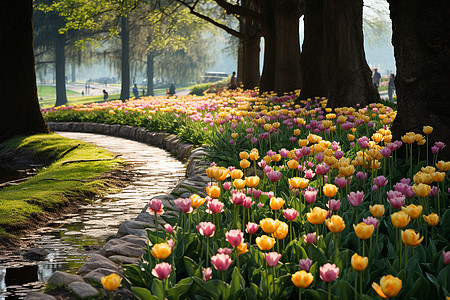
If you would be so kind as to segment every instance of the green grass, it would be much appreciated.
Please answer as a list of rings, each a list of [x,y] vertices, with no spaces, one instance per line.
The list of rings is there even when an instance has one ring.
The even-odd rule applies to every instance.
[[[49,99],[56,99],[56,87],[52,86],[37,86],[38,98]],[[66,93],[68,97],[78,95],[76,96],[80,95],[80,93],[70,90],[66,90]]]
[[[67,98],[68,102],[66,105],[70,106],[71,105],[83,104],[95,102],[103,102],[103,95],[100,95],[96,96],[85,96],[73,97]],[[40,108],[51,108],[55,106],[55,99],[49,99],[45,100],[39,101],[40,105]],[[120,94],[110,94],[109,97],[108,101],[117,100],[119,100],[120,96]]]
[[[0,150],[11,154],[20,153],[28,157],[32,156],[40,161],[54,161],[51,165],[38,171],[38,175],[16,186],[8,187],[0,191],[0,237],[5,237],[31,225],[35,219],[40,219],[45,212],[57,212],[61,207],[69,205],[74,199],[85,200],[108,189],[110,185],[105,179],[95,180],[100,175],[120,165],[120,160],[71,163],[63,165],[64,161],[75,160],[109,158],[114,157],[110,152],[90,144],[62,137],[56,134],[42,134],[30,136],[14,138],[0,145]],[[72,179],[84,180],[87,182],[73,181],[42,180],[50,178],[63,180]],[[79,144],[77,148],[62,156],[63,152]]]

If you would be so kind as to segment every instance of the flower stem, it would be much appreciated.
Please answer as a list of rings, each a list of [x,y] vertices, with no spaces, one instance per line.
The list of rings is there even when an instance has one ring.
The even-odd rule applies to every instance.
[[[355,270],[356,273],[354,287],[354,298],[355,300],[358,299],[357,294],[357,283],[358,275],[358,271]]]
[[[299,289],[299,300],[303,299],[302,298],[302,295],[301,286]]]
[[[328,282],[328,300],[331,300],[331,282]]]

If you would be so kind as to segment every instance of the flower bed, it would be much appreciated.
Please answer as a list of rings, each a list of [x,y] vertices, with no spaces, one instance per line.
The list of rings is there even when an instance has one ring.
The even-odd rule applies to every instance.
[[[161,201],[153,198],[149,204],[149,213],[155,218],[156,230],[147,232],[151,245],[144,251],[141,266],[125,266],[126,283],[139,299],[210,299],[284,299],[305,297],[309,299],[370,299],[379,296],[404,299],[430,297],[438,299],[448,296],[450,252],[449,179],[450,162],[439,161],[438,156],[444,144],[428,145],[427,138],[432,132],[432,127],[424,127],[423,133],[408,133],[399,141],[392,141],[389,126],[397,114],[394,110],[381,104],[373,104],[363,108],[326,108],[326,99],[316,99],[294,103],[295,95],[258,97],[254,92],[224,92],[218,95],[191,96],[174,99],[156,98],[81,106],[43,111],[48,121],[82,121],[126,124],[177,133],[185,142],[210,143],[208,160],[216,162],[206,171],[211,181],[205,198],[195,195],[175,200],[180,217],[165,217]],[[404,146],[407,158],[398,158],[397,153]],[[419,160],[420,153],[425,154],[426,160]]]

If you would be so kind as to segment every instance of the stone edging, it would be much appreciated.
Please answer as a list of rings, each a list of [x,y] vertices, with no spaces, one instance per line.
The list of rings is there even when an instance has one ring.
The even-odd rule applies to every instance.
[[[61,286],[71,291],[79,298],[83,299],[93,297],[99,297],[99,290],[84,281],[87,280],[101,285],[101,277],[114,273],[122,275],[121,264],[138,264],[144,248],[148,244],[147,229],[155,228],[152,216],[147,212],[148,203],[135,220],[124,221],[120,226],[115,238],[111,239],[78,270],[78,275],[57,271],[49,278],[47,285],[54,286]],[[164,194],[153,197],[161,199],[164,206],[175,210],[170,212],[166,211],[166,214],[176,214],[176,210],[173,200],[177,198],[186,198],[195,193],[205,198],[205,189],[209,181],[205,171],[210,164],[202,159],[206,153],[206,149],[202,147],[194,149],[192,145],[182,143],[177,136],[164,133],[155,133],[142,128],[123,125],[113,125],[93,123],[61,122],[62,123],[48,122],[49,129],[53,131],[69,131],[94,133],[117,136],[147,143],[164,149],[179,158],[188,159],[186,170],[186,177],[177,184],[170,194]],[[34,300],[42,299],[51,300],[56,298],[47,294],[32,292],[27,295],[25,299]],[[114,292],[121,299],[135,299],[128,289],[121,289]]]

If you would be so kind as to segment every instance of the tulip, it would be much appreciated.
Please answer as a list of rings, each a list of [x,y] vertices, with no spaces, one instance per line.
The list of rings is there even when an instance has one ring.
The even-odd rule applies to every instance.
[[[317,198],[316,199],[318,191],[319,190],[313,189],[308,189],[310,190],[306,190],[302,193],[304,193],[305,201],[311,204],[315,202]]]
[[[401,238],[403,242],[406,246],[411,246],[415,248],[417,246],[421,243],[424,238],[425,237],[421,237],[420,239],[420,234],[415,232],[413,229],[406,229],[404,232],[402,229],[401,234]]]
[[[423,132],[428,135],[432,133],[433,129],[433,127],[429,126],[424,126],[423,128]]]
[[[220,194],[220,187],[214,185],[209,187],[206,187],[206,189],[208,196],[214,199],[215,199],[219,198]]]
[[[261,219],[260,224],[261,228],[265,233],[270,234],[275,232],[280,224],[280,221],[278,220],[274,220],[270,218],[266,218],[262,220]]]
[[[334,185],[332,184],[325,184],[323,187],[323,191],[325,195],[325,196],[330,197],[330,198],[335,196],[337,193],[338,188]]]
[[[250,234],[253,234],[258,230],[259,226],[258,224],[249,222],[246,227],[246,232]]]
[[[235,192],[231,191],[233,192],[232,195],[231,199],[230,199],[233,204],[238,205],[242,205],[246,197],[246,194],[242,192],[238,192],[234,191]]]
[[[223,254],[230,255],[232,253],[233,249],[229,248],[219,248],[218,251],[219,254]]]
[[[202,271],[202,280],[206,282],[207,281],[211,279],[212,277],[212,270],[209,266],[208,268],[203,268]]]
[[[265,251],[272,249],[275,244],[275,239],[266,235],[262,235],[261,237],[257,237],[256,239],[256,243],[260,250]]]
[[[247,247],[247,244],[243,242],[242,242],[236,247],[238,251],[238,252],[240,255],[243,254],[247,253],[249,251]]]
[[[340,174],[346,177],[348,177],[352,175],[355,171],[355,167],[352,165],[348,165],[350,166],[341,167],[339,168]]]
[[[214,267],[219,271],[223,271],[227,270],[230,265],[231,265],[232,261],[229,256],[230,255],[225,254],[221,254],[219,253],[212,257],[211,256],[211,261]]]
[[[152,275],[162,280],[168,278],[170,275],[172,269],[170,264],[165,262],[155,265],[155,267],[152,271]]]
[[[223,212],[224,203],[218,200],[219,199],[214,199],[207,203],[208,210],[207,208],[206,211],[206,212],[210,214],[214,214]]]
[[[250,166],[250,162],[246,159],[242,159],[240,162],[240,166],[242,169],[246,169]]]
[[[450,251],[443,251],[443,260],[445,265],[449,265],[450,263]]]
[[[377,228],[379,224],[379,220],[373,217],[369,216],[369,217],[363,219],[363,223],[365,223],[367,225],[373,225],[375,230],[376,228],[377,230]]]
[[[246,185],[246,181],[242,179],[237,179],[233,181],[233,184],[236,189],[240,190],[244,189],[245,185]]]
[[[413,179],[416,184],[422,183],[425,184],[431,184],[433,181],[431,174],[421,172],[420,170],[419,172],[414,175]]]
[[[380,187],[384,187],[388,182],[388,180],[383,176],[379,176],[375,178],[374,177],[374,182],[376,186]]]
[[[258,151],[254,151],[250,152],[249,158],[253,161],[255,161],[259,159],[259,155]]]
[[[435,226],[439,224],[439,216],[437,214],[433,213],[427,216],[425,215],[423,215],[423,217],[427,224],[431,226]]]
[[[398,278],[391,275],[386,275],[388,276],[383,276],[380,280],[380,285],[376,284],[378,283],[373,282],[372,287],[377,293],[379,295],[384,298],[390,297],[394,297],[398,294],[402,287],[402,282],[403,281]]]
[[[289,178],[288,181],[289,185],[293,188],[298,189],[302,189],[308,186],[309,182],[309,180],[305,178],[295,177],[291,178]]]
[[[331,282],[333,281],[338,277],[339,273],[339,268],[334,264],[332,264],[328,263],[320,267],[320,277],[323,281],[327,282]]]
[[[392,197],[388,198],[388,200],[390,204],[394,209],[398,209],[402,207],[405,202],[405,196],[403,195],[398,196],[400,197]]]
[[[341,216],[335,215],[334,215],[330,217],[332,218],[326,220],[326,225],[330,231],[334,233],[338,233],[345,229],[345,223]]]
[[[374,226],[372,225],[366,225],[365,223],[361,222],[357,225],[353,224],[353,227],[358,238],[363,239],[365,240],[370,238],[374,231]]]
[[[166,243],[161,243],[153,245],[151,252],[152,256],[156,258],[161,260],[165,259],[170,255],[172,250],[170,246]]]
[[[270,200],[270,206],[272,210],[277,210],[281,209],[285,202],[282,198],[278,197],[272,197]]]
[[[249,154],[247,152],[243,151],[239,153],[239,157],[242,161],[242,159],[247,159],[249,158]]]
[[[378,218],[379,218],[384,215],[385,210],[384,205],[378,204],[377,205],[371,206],[369,206],[369,209],[373,217]]]
[[[310,209],[310,212],[306,214],[307,216],[308,221],[312,224],[321,224],[325,221],[327,213],[327,210],[323,209],[319,207],[314,207],[314,209]]]
[[[412,187],[415,194],[420,197],[426,197],[430,194],[431,190],[431,186],[427,185],[428,184],[418,183],[420,184],[416,184]]]
[[[403,211],[408,214],[411,219],[415,219],[419,218],[421,213],[422,213],[423,208],[421,205],[417,205],[411,204],[410,205],[406,207],[402,206],[402,211]]]
[[[201,235],[211,237],[214,235],[215,227],[215,226],[213,223],[209,222],[200,222],[198,226],[197,225],[197,230]]]
[[[291,279],[295,286],[301,288],[306,288],[312,283],[314,278],[312,274],[307,272],[303,270],[299,271],[295,272],[297,273],[292,274]]]
[[[172,234],[174,230],[174,229],[170,224],[166,223],[164,226],[164,227],[169,234]]]
[[[296,220],[295,219],[298,215],[298,214],[297,210],[293,208],[291,208],[283,210],[283,213],[286,219],[290,221]]]
[[[315,232],[314,233],[310,233],[306,235],[303,236],[305,243],[310,244],[316,244],[317,242],[317,236]]]
[[[259,182],[260,182],[260,178],[257,176],[249,176],[251,177],[246,177],[245,180],[246,186],[250,187],[248,188],[253,188],[257,186],[258,186]]]
[[[233,180],[240,179],[243,177],[243,173],[242,170],[238,169],[234,169],[234,170],[230,172],[230,175]]]
[[[359,206],[362,202],[364,198],[364,192],[357,191],[356,193],[352,192],[348,195],[348,199],[350,203],[353,207]]]
[[[148,206],[149,206],[148,210],[150,214],[155,214],[160,215],[164,213],[163,206],[160,199],[153,199],[149,201]]]
[[[203,198],[196,194],[194,194],[189,197],[191,200],[191,206],[197,208],[202,205],[205,201],[205,198]]]
[[[273,183],[280,179],[281,175],[281,172],[276,171],[272,171],[268,173],[267,172],[267,176],[272,183]]]
[[[362,271],[365,270],[368,264],[368,259],[369,258],[360,256],[356,253],[352,256],[351,261],[352,268],[358,271]]]
[[[394,227],[398,228],[402,228],[406,227],[409,223],[411,219],[410,218],[404,211],[400,211],[396,213],[393,213],[391,216],[391,220]]]
[[[449,171],[450,169],[450,161],[447,162],[443,161],[438,161],[436,164],[436,165],[440,171],[445,172]]]
[[[281,254],[280,254],[276,252],[269,252],[271,253],[266,253],[265,256],[266,261],[269,266],[274,267],[278,264],[279,259],[281,258]]]
[[[327,174],[330,169],[330,167],[325,163],[317,165],[315,171],[317,175],[323,175]]]
[[[288,225],[284,222],[280,221],[279,224],[279,225],[276,230],[273,234],[273,235],[276,239],[280,240],[285,239],[288,233]]]
[[[443,172],[435,172],[433,173],[432,174],[432,179],[433,181],[438,183],[442,182],[445,178],[445,173]]]
[[[347,179],[346,181],[345,177],[336,177],[334,181],[335,184],[340,188],[344,188],[347,184]]]
[[[298,161],[297,161],[293,159],[292,159],[288,161],[287,164],[288,168],[293,170],[297,169],[299,165]]]
[[[327,206],[330,210],[334,211],[338,211],[340,207],[341,203],[340,200],[330,199],[327,204]]]
[[[231,230],[225,233],[226,238],[229,243],[234,247],[236,247],[242,242],[243,238],[243,233],[238,229],[234,229],[236,230]]]
[[[225,182],[222,184],[222,185],[225,191],[226,189],[228,191],[231,187],[231,182],[227,182],[229,181]]]
[[[101,279],[101,282],[104,288],[109,291],[113,291],[117,289],[118,289],[122,279],[120,276],[115,273],[111,273],[111,274],[107,276],[103,276]]]

